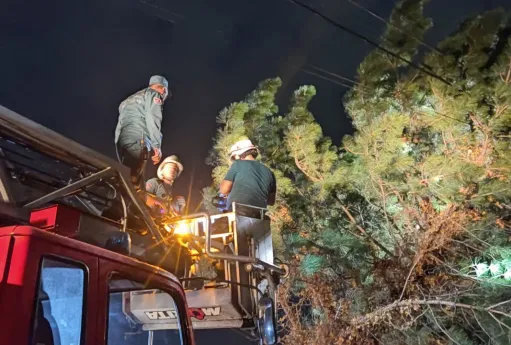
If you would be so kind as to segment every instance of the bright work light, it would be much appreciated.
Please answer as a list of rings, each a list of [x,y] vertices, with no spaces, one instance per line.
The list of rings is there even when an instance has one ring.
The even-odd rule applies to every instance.
[[[179,222],[175,225],[174,230],[174,234],[181,235],[186,235],[191,233],[191,224],[188,222]]]

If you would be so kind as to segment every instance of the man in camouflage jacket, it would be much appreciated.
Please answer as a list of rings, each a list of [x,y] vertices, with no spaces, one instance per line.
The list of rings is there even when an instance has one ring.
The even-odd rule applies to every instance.
[[[153,165],[157,165],[160,162],[162,155],[161,149],[162,137],[161,129],[163,104],[170,93],[168,82],[163,76],[154,76],[150,78],[149,87],[145,88],[130,96],[119,105],[119,117],[115,133],[115,141],[118,159],[123,164],[129,167],[131,171],[132,182],[138,190],[143,190],[145,186],[144,172],[146,163],[150,155]]]

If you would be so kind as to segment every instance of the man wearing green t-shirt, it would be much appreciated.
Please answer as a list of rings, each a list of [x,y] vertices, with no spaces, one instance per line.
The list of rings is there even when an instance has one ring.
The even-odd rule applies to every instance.
[[[220,194],[228,195],[227,202],[227,209],[232,210],[232,202],[264,208],[275,203],[276,191],[276,180],[272,171],[256,159],[259,153],[257,149],[249,139],[239,141],[231,147],[230,153],[230,157],[233,162],[230,168],[220,186]]]

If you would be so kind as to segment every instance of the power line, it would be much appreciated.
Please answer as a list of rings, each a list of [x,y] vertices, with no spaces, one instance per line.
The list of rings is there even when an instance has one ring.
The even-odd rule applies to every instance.
[[[380,21],[391,27],[412,38],[418,42],[420,44],[443,55],[445,54],[439,50],[438,49],[427,44],[427,43],[420,39],[406,32],[400,28],[393,25],[382,17],[360,4],[352,0],[344,0],[350,3],[356,7],[364,11]],[[409,18],[406,19],[410,20]]]
[[[321,75],[305,69],[301,69],[303,72],[308,74],[313,75],[317,77],[331,82],[344,87],[351,89],[353,87],[350,85],[348,85],[338,81],[331,78],[326,77]]]
[[[183,21],[186,21],[186,19],[181,15],[177,13],[169,11],[168,9],[164,8],[144,0],[137,0],[141,3],[148,6],[152,7],[157,10],[170,14],[170,15]],[[171,20],[167,18],[161,17],[159,17],[170,22],[175,23],[175,20]]]
[[[448,119],[459,122],[464,124],[468,124],[466,123],[468,122],[460,120],[450,116],[444,114],[439,112],[434,109],[431,110],[436,114]],[[428,113],[424,113],[422,114],[426,114]]]
[[[153,3],[146,0],[136,0],[141,4],[152,8],[153,10],[161,12],[161,14],[157,13],[151,14],[151,15],[165,20],[174,24],[181,23],[186,23],[191,26],[195,27],[196,22],[192,17],[192,21],[191,21],[181,14],[171,11],[166,8],[157,5]],[[208,30],[206,34],[214,37],[223,41],[223,43],[227,44],[228,40],[225,34],[222,30],[218,29]],[[171,18],[167,18],[167,15],[170,15]]]
[[[314,65],[310,65],[312,68],[324,73],[335,77],[352,83],[357,85],[361,85],[360,83],[354,80],[329,71],[321,68]]]
[[[301,69],[302,72],[312,75],[324,80],[328,81],[346,88],[351,89],[355,86],[353,85],[348,85],[337,80],[316,73],[305,69]],[[370,92],[362,88],[360,88],[356,91],[366,95],[370,95]]]
[[[351,89],[354,85],[348,85],[331,78],[321,75],[305,69],[301,69],[302,72],[309,74],[341,86]],[[354,83],[360,87],[360,83],[328,71],[311,65],[311,67],[323,72],[331,75]],[[448,119],[465,124],[466,122],[447,115],[439,112],[434,109],[431,109],[435,114]],[[371,94],[362,88],[359,88],[358,91],[367,95]],[[427,114],[426,112],[422,114]]]
[[[354,80],[335,73],[330,71],[311,64],[310,67],[317,71],[334,77],[338,79],[346,81],[355,84],[348,87],[352,88],[358,86],[357,90],[365,94],[369,94],[373,91],[371,91],[364,87],[361,83]],[[334,79],[323,77],[324,79],[333,81]],[[317,75],[310,71],[307,72],[310,74]],[[342,82],[336,81],[340,83]],[[344,83],[341,84],[345,85]]]
[[[307,5],[295,0],[286,0],[309,11],[318,16],[327,22],[344,31],[368,43],[378,49],[404,62],[418,70],[448,85],[452,85],[448,81],[441,77],[436,74],[426,70],[413,62],[402,57],[398,54],[394,53],[383,47],[377,43],[349,28],[340,24],[316,10]]]

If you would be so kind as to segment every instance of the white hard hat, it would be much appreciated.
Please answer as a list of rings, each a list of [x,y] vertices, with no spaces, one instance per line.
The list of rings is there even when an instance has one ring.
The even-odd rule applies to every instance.
[[[257,148],[249,139],[245,139],[237,142],[231,147],[229,154],[229,155],[232,160],[234,156],[239,156],[246,152],[250,150],[255,149],[257,150]]]
[[[161,164],[159,166],[157,171],[157,175],[160,180],[164,179],[163,173],[163,169],[166,164],[171,163],[175,163],[178,167],[179,171],[177,176],[178,178],[184,169],[182,163],[181,163],[179,158],[175,155],[171,155],[163,160]]]

